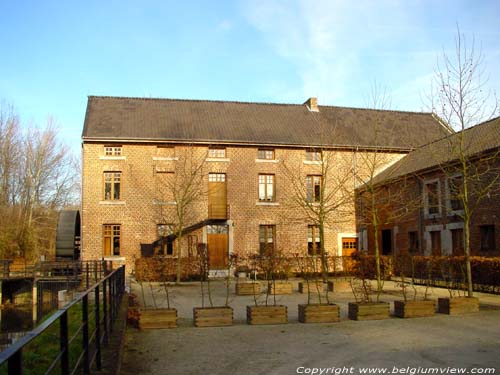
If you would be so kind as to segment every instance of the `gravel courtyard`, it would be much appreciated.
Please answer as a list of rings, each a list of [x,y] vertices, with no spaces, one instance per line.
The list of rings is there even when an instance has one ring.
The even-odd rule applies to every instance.
[[[389,374],[460,373],[461,368],[467,368],[468,373],[492,373],[492,368],[500,372],[500,296],[477,293],[481,303],[480,313],[460,316],[450,316],[438,314],[430,318],[402,319],[397,318],[375,321],[351,321],[347,319],[347,303],[353,300],[352,294],[345,283],[331,295],[331,300],[341,306],[341,322],[329,324],[302,324],[297,321],[297,304],[306,302],[307,296],[296,291],[291,295],[277,296],[277,303],[288,305],[289,323],[284,325],[254,326],[247,325],[245,320],[246,306],[254,303],[254,296],[234,296],[234,285],[231,285],[230,305],[234,308],[235,325],[231,327],[207,328],[196,328],[192,326],[192,308],[201,305],[199,283],[186,283],[170,288],[172,306],[178,309],[179,327],[174,329],[154,330],[139,330],[128,327],[120,374],[164,374],[175,375],[204,374],[216,375],[223,374],[357,374],[366,371],[385,371]],[[144,283],[142,288],[133,280],[130,287],[142,304],[152,307],[151,289],[154,293],[156,306],[166,307],[166,298],[161,284]],[[381,300],[390,301],[402,298],[396,283],[386,282]],[[225,300],[225,289],[222,282],[213,282],[214,305],[223,305]],[[434,288],[431,292],[431,298],[449,295],[446,290]],[[299,280],[294,280],[295,289]]]

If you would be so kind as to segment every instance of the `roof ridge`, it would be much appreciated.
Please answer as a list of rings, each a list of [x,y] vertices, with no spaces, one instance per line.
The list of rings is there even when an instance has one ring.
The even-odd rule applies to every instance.
[[[144,97],[122,96],[100,95],[89,95],[88,99],[110,99],[129,100],[131,99],[135,100],[156,101],[167,101],[171,102],[180,101],[184,102],[213,103],[247,104],[262,105],[294,106],[301,107],[305,104],[291,103],[263,102],[230,100],[210,99],[195,99],[173,98]],[[346,106],[324,105],[318,104],[318,107],[327,108],[332,108],[347,109],[365,111],[367,110],[381,112],[386,112],[421,115],[429,115],[433,112],[423,112],[399,110],[355,107]]]
[[[142,97],[133,97],[117,96],[95,95],[89,95],[88,98],[91,99],[121,99],[125,100],[132,99],[136,100],[155,101],[168,101],[172,102],[175,101],[192,102],[196,102],[203,103],[201,102],[216,103],[221,103],[244,104],[267,105],[299,106],[303,106],[303,104],[291,103],[285,103],[263,102],[242,101],[232,100],[203,99],[194,99],[172,98],[164,98]]]
[[[383,109],[371,108],[355,107],[343,106],[323,105],[318,105],[319,107],[336,108],[348,109],[359,110],[367,110],[381,112],[388,112],[399,113],[408,114],[427,115],[432,115],[432,112],[414,111],[399,110],[393,109]]]
[[[500,119],[500,116],[498,116],[488,120],[486,120],[482,122],[464,129],[463,130],[455,131],[443,137],[429,142],[421,145],[414,150],[415,151],[419,150],[432,144],[440,142],[445,140],[454,136],[457,136],[458,134],[468,132],[477,128],[495,121]]]

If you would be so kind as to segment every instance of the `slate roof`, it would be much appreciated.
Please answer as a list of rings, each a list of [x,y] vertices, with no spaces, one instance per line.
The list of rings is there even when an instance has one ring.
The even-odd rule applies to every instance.
[[[457,154],[462,137],[463,139],[463,149],[468,157],[500,148],[500,117],[498,117],[467,129],[462,132],[458,132],[441,139],[420,147],[406,155],[400,160],[380,173],[373,179],[373,183],[376,184],[410,174],[432,169],[446,163],[451,162],[457,159]]]
[[[274,145],[299,146],[316,146],[327,144],[336,147],[383,147],[389,149],[409,150],[449,134],[445,126],[431,113],[406,112],[350,108],[329,106],[319,106],[319,112],[312,112],[304,105],[195,100],[161,99],[89,96],[83,134],[83,141],[120,141],[185,142]]]

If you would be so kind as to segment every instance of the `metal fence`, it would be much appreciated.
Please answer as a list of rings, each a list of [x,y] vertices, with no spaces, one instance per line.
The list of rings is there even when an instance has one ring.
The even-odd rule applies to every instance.
[[[100,371],[102,364],[102,346],[107,343],[109,338],[113,331],[113,324],[117,317],[119,308],[125,289],[125,267],[123,266],[105,276],[65,306],[57,311],[46,320],[0,354],[0,373],[17,374],[28,372],[35,374],[61,374],[65,375],[78,373],[89,374],[92,367]]]

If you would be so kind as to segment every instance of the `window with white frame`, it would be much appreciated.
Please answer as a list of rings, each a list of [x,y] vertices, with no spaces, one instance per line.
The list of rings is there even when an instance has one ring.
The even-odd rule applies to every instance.
[[[265,160],[274,160],[275,158],[275,154],[274,149],[258,149],[258,159]]]
[[[104,146],[104,152],[105,156],[121,156],[122,154],[122,146],[119,146],[108,145]]]
[[[104,200],[120,200],[121,194],[121,172],[104,172]]]
[[[321,155],[320,151],[313,149],[308,149],[310,150],[306,150],[306,160],[309,161],[320,161],[321,159]]]
[[[264,202],[273,202],[275,198],[275,176],[272,174],[259,174],[258,179],[259,177],[259,201]]]
[[[315,175],[308,175],[306,178],[307,197],[307,201],[310,203],[316,203],[320,202],[321,196],[321,176]]]
[[[211,147],[209,148],[208,157],[211,158],[221,158],[221,159],[226,157],[226,149],[223,147]]]

